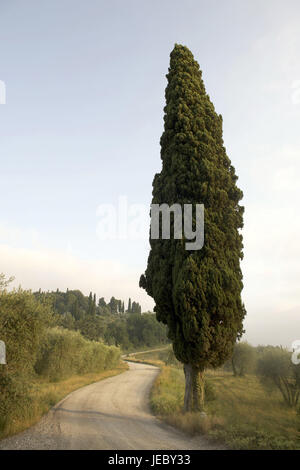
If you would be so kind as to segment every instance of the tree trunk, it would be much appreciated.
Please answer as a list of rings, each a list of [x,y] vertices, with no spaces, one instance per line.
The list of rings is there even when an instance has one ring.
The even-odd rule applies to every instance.
[[[193,372],[193,411],[204,411],[204,373],[205,372],[194,369]]]
[[[184,364],[185,382],[185,387],[184,406],[184,410],[185,412],[192,411],[192,397],[193,399],[192,390],[192,366],[189,364]]]
[[[198,369],[194,367],[190,364],[184,364],[185,382],[185,386],[184,409],[185,412],[192,411],[204,411],[204,371]]]

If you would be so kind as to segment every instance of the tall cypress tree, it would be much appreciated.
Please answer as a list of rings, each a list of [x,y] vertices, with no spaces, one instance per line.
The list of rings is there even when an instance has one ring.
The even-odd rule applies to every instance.
[[[79,318],[79,304],[78,299],[77,297],[72,307],[72,312],[71,312],[73,316],[75,319],[76,320],[80,319]]]
[[[107,307],[106,306],[106,303],[104,297],[101,297],[98,302],[98,307],[103,308]]]
[[[118,312],[118,303],[117,299],[113,296],[113,298],[112,296],[109,304],[110,308],[112,314],[117,314]]]
[[[92,292],[90,292],[88,300],[88,314],[91,315],[93,314],[93,297]]]
[[[243,207],[238,204],[243,194],[236,184],[237,177],[225,150],[222,135],[222,116],[217,114],[205,88],[199,66],[188,48],[176,44],[170,56],[164,120],[164,131],[161,138],[162,171],[154,176],[152,204],[198,204],[204,204],[205,230],[204,246],[201,250],[189,251],[185,249],[185,239],[158,240],[150,239],[151,246],[146,273],[141,276],[140,284],[154,300],[157,319],[168,326],[168,335],[172,342],[175,355],[184,365],[186,383],[185,396],[185,410],[201,410],[204,406],[204,370],[209,367],[219,367],[232,353],[233,345],[243,332],[242,322],[246,311],[241,301],[242,279],[240,264],[242,257],[242,237],[239,231],[243,224]]]

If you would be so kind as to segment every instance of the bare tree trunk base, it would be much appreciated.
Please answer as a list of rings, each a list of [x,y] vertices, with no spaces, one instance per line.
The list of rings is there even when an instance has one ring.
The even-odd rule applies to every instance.
[[[204,371],[201,371],[190,364],[184,364],[185,382],[184,412],[197,411],[204,412]]]

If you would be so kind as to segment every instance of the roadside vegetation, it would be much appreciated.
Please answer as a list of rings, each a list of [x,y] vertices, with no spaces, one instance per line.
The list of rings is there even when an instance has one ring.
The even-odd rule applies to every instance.
[[[79,387],[100,379],[123,371],[126,365],[120,366],[121,349],[112,345],[107,345],[102,341],[93,341],[86,338],[78,331],[71,331],[59,325],[58,317],[53,311],[51,302],[47,298],[38,299],[31,292],[20,289],[7,292],[7,282],[2,274],[0,278],[0,339],[6,343],[6,364],[0,364],[0,438],[19,431],[34,423],[53,405],[71,391]]]
[[[0,414],[0,439],[4,438],[22,431],[38,422],[51,408],[66,396],[73,391],[90,384],[121,373],[127,370],[128,366],[121,362],[112,369],[101,371],[103,372],[86,373],[82,375],[72,375],[71,377],[57,381],[50,381],[47,377],[44,378],[37,375],[26,379],[19,377],[19,381],[13,383],[15,387],[13,397],[8,397],[9,390],[1,390],[0,396],[1,401]],[[3,375],[0,375],[1,379],[1,389],[3,386]]]
[[[16,433],[35,423],[56,403],[73,390],[98,380],[123,372],[128,366],[120,361],[122,352],[137,349],[146,349],[158,345],[167,344],[166,327],[158,323],[154,314],[148,313],[142,314],[140,304],[129,299],[126,311],[124,306],[124,302],[113,297],[107,304],[102,297],[97,303],[95,295],[84,296],[79,290],[69,291],[44,292],[40,291],[35,293],[21,289],[8,291],[7,287],[12,280],[0,273],[0,340],[5,341],[7,365],[0,364],[0,438]]]
[[[295,404],[286,400],[287,392],[278,385],[282,381],[290,390],[290,396],[297,396],[296,390],[300,390],[294,375],[300,366],[294,366],[291,362],[289,352],[279,347],[261,346],[255,348],[245,343],[238,343],[236,346],[234,367],[230,359],[222,368],[214,370],[207,370],[205,378],[205,414],[197,412],[183,412],[184,402],[185,380],[182,366],[176,359],[171,349],[137,356],[136,360],[154,364],[161,367],[161,372],[154,383],[151,394],[151,406],[154,413],[159,417],[174,426],[191,435],[202,435],[209,439],[233,449],[300,449],[300,415],[299,404]],[[247,349],[251,360],[245,353]]]

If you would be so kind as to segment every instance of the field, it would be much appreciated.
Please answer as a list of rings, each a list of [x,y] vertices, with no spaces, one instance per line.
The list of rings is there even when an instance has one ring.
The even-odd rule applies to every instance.
[[[162,353],[157,352],[152,354],[139,355],[137,359],[161,366],[161,373],[154,383],[151,394],[151,405],[154,413],[160,418],[190,434],[204,434],[211,439],[223,443],[229,448],[238,449],[300,449],[300,417],[295,410],[288,408],[283,402],[279,392],[267,393],[255,375],[247,375],[243,377],[234,377],[231,373],[220,370],[206,372],[206,417],[193,413],[182,414],[184,391],[184,376],[182,368],[178,365],[174,366],[162,365]]]

